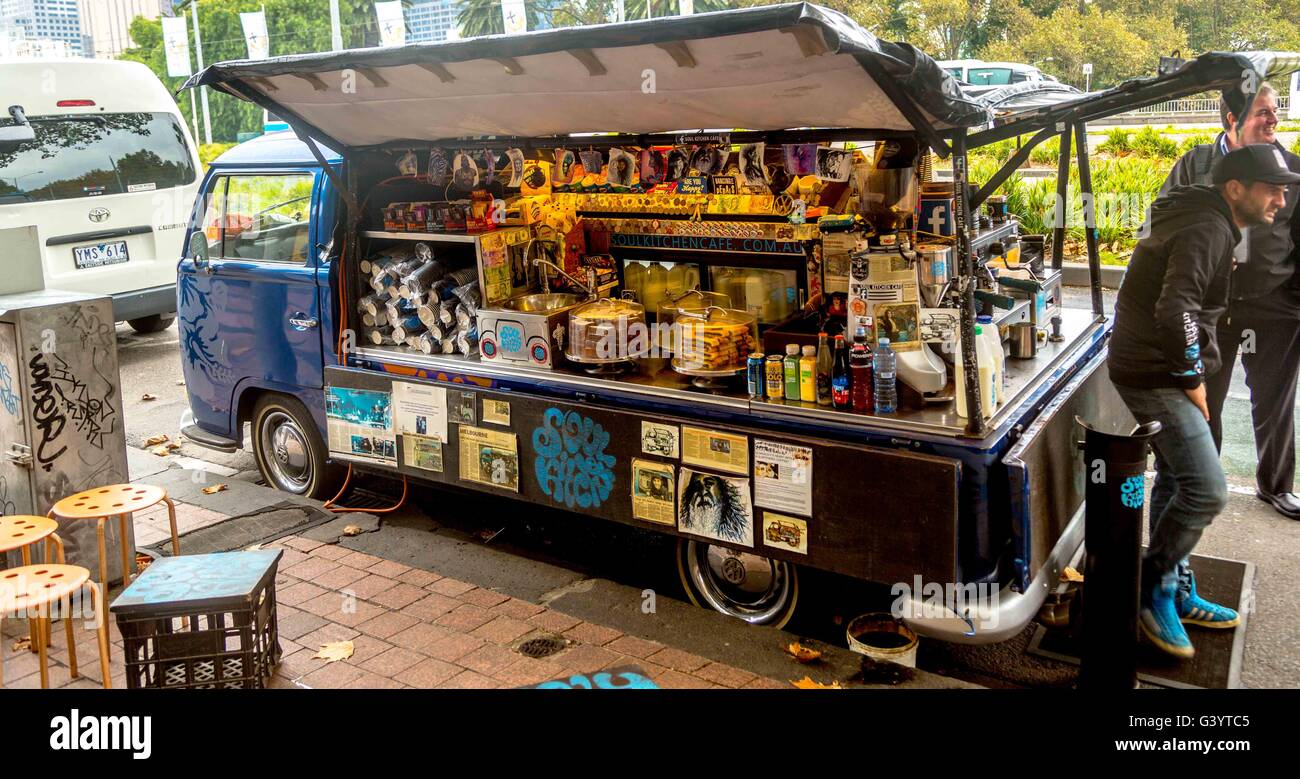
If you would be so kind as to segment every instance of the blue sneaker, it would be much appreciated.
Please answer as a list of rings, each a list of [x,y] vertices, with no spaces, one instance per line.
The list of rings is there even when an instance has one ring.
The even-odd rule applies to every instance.
[[[1144,594],[1139,619],[1143,633],[1160,649],[1173,656],[1185,659],[1193,657],[1194,649],[1185,629],[1180,620],[1176,604],[1177,582],[1172,580],[1166,584],[1158,584]]]
[[[1240,621],[1238,613],[1234,610],[1203,599],[1197,593],[1194,576],[1188,571],[1189,579],[1188,583],[1189,587],[1185,592],[1179,592],[1177,600],[1177,611],[1182,623],[1195,625],[1208,628],[1231,628],[1237,626]]]

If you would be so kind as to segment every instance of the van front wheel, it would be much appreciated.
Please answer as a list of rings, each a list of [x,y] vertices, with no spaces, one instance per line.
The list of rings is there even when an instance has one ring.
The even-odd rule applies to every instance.
[[[252,416],[252,434],[253,452],[260,471],[267,484],[282,491],[317,499],[327,499],[334,496],[330,492],[337,484],[338,469],[327,465],[327,451],[310,413],[300,401],[287,396],[268,394],[257,399]]]

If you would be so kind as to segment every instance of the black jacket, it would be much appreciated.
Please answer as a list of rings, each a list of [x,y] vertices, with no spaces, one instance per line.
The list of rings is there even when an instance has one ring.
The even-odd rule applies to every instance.
[[[1238,263],[1232,273],[1231,291],[1233,301],[1252,299],[1267,295],[1285,284],[1294,283],[1296,268],[1294,249],[1300,242],[1300,209],[1295,208],[1300,197],[1300,184],[1288,187],[1285,206],[1277,212],[1272,225],[1248,228],[1247,233],[1247,260]],[[1212,143],[1195,146],[1177,161],[1159,193],[1164,195],[1175,186],[1211,185],[1211,166],[1222,154],[1223,133]],[[1300,172],[1300,158],[1276,143],[1291,171]]]
[[[1230,209],[1216,189],[1203,186],[1178,187],[1156,200],[1151,209],[1149,231],[1136,247],[1118,295],[1115,320],[1108,358],[1109,375],[1115,384],[1139,388],[1158,387],[1194,388],[1219,368],[1220,359],[1214,330],[1228,303],[1233,249],[1241,238]]]

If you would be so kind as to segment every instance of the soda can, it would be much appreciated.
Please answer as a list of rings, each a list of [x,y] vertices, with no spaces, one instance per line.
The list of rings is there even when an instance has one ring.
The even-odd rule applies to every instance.
[[[781,355],[774,354],[766,356],[765,371],[765,397],[770,400],[779,400],[784,398],[784,361]]]
[[[765,371],[764,366],[765,356],[760,352],[756,352],[749,355],[747,362],[747,387],[749,396],[760,398],[765,395]]]

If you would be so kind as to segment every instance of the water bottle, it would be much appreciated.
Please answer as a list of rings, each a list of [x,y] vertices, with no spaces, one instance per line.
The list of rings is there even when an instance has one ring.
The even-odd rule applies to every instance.
[[[879,414],[895,412],[897,403],[896,376],[896,356],[890,346],[889,339],[882,337],[878,341],[873,357],[874,391],[874,398],[875,412]]]

